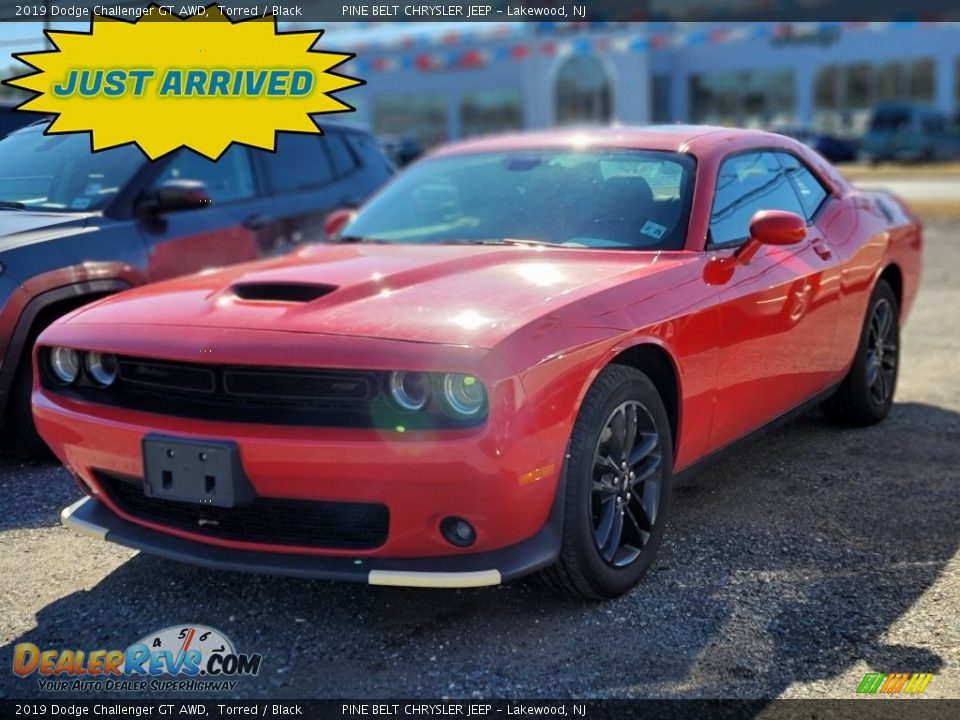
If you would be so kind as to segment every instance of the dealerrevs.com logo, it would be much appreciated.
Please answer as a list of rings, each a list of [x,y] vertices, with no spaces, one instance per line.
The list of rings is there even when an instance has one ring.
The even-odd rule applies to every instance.
[[[142,691],[232,691],[237,685],[237,678],[258,675],[262,659],[262,655],[237,653],[230,639],[216,629],[198,625],[170,626],[149,635],[121,650],[42,649],[30,642],[15,645],[13,661],[13,674],[25,678],[37,675],[39,691],[96,691],[137,692]]]

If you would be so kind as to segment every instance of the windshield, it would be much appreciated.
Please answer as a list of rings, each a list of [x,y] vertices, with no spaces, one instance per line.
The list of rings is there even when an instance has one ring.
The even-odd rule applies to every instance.
[[[657,151],[544,149],[492,152],[428,159],[409,168],[372,200],[342,232],[342,237],[404,243],[437,243],[523,239],[567,246],[654,250],[683,248],[695,166],[692,156]]]
[[[44,136],[41,132],[32,130],[11,135],[0,141],[0,203],[15,204],[30,208],[54,211],[86,211],[102,209],[115,195],[145,161],[140,151],[132,146],[124,146],[91,154],[89,136],[82,134]]]

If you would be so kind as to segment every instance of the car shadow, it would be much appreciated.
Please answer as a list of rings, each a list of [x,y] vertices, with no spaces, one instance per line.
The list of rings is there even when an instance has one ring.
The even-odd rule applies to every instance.
[[[798,683],[817,683],[845,676],[860,662],[879,672],[938,672],[945,660],[922,645],[922,634],[902,626],[904,613],[926,598],[960,543],[960,415],[935,406],[899,403],[885,423],[868,429],[838,429],[814,412],[758,440],[721,464],[676,486],[669,535],[655,568],[634,592],[603,604],[553,597],[531,580],[483,590],[439,591],[375,587],[207,571],[138,554],[88,589],[61,597],[36,613],[36,626],[0,648],[0,662],[9,669],[14,645],[28,641],[44,648],[120,648],[148,633],[172,625],[197,623],[219,628],[244,652],[263,654],[263,670],[224,695],[246,697],[695,697],[773,698]],[[36,678],[21,679],[0,672],[0,690],[8,697],[37,696]],[[857,681],[829,692],[853,698]],[[96,542],[64,534],[66,544]],[[935,617],[953,617],[944,606]]]

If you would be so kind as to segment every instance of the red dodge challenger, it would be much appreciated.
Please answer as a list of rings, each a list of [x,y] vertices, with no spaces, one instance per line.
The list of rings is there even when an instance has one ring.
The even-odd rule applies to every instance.
[[[61,513],[65,526],[164,557],[211,567],[394,585],[457,587],[489,585],[537,571],[550,587],[583,597],[605,598],[630,590],[651,566],[667,524],[672,479],[778,420],[819,402],[840,423],[869,426],[890,411],[898,370],[899,330],[918,288],[921,225],[894,197],[855,189],[820,157],[789,137],[703,126],[536,133],[445,146],[398,176],[355,215],[336,214],[339,237],[287,256],[146,287],[88,305],[52,325],[37,341],[34,410],[38,429],[87,494]]]

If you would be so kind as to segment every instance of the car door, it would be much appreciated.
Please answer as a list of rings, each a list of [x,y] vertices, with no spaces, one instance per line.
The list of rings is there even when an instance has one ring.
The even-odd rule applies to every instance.
[[[148,255],[147,276],[151,282],[202,270],[254,259],[263,253],[255,227],[251,226],[250,218],[255,216],[263,200],[258,190],[250,150],[235,144],[215,162],[186,149],[176,152],[152,180],[147,196],[169,180],[188,180],[202,182],[211,201],[209,205],[197,208],[142,215],[138,222],[138,227],[146,243]]]
[[[359,206],[373,187],[358,180],[359,162],[346,143],[340,130],[328,130],[325,135],[281,133],[278,137],[276,153],[259,153],[257,159],[268,193],[272,199],[269,209],[251,218],[250,223],[259,233],[261,245],[271,254],[284,252],[304,242],[326,240],[323,222],[334,209]]]
[[[729,155],[720,165],[711,212],[708,250],[717,257],[728,256],[749,237],[749,221],[759,210],[786,210],[807,218],[807,237],[797,244],[785,246],[762,246],[746,264],[738,262],[718,288],[720,304],[720,337],[717,402],[711,445],[719,448],[796,406],[827,387],[835,378],[833,343],[839,297],[838,267],[826,239],[812,221],[827,192],[795,157],[767,151]]]

